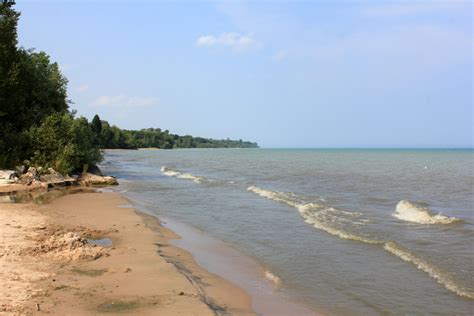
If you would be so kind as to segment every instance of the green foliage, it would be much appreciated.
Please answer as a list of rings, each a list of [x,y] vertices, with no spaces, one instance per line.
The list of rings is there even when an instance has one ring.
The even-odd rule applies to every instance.
[[[11,167],[27,159],[45,167],[51,167],[64,172],[69,172],[80,167],[84,164],[98,162],[102,157],[92,129],[85,118],[74,119],[68,111],[67,88],[67,80],[61,73],[57,64],[51,62],[49,56],[43,52],[36,52],[17,47],[17,25],[20,14],[13,9],[15,1],[3,0],[0,4],[0,156],[0,168]]]
[[[156,148],[166,149],[179,148],[256,148],[259,146],[255,143],[239,140],[218,140],[198,137],[194,137],[189,135],[182,136],[170,134],[168,130],[163,131],[158,128],[150,128],[138,130],[123,130],[115,126],[110,126],[108,122],[102,120],[101,129],[94,127],[93,128],[101,148],[116,149]],[[100,119],[96,114],[92,123],[95,126]]]
[[[84,117],[79,118],[75,118],[70,114],[64,114],[56,113],[46,118],[40,126],[32,127],[28,133],[31,141],[32,157],[31,159],[33,164],[45,167],[51,167],[61,172],[66,173],[82,170],[85,164],[95,164],[101,161],[102,156],[100,150],[93,145],[95,140],[95,135],[92,127]]]
[[[0,168],[11,168],[25,160],[30,160],[38,166],[51,167],[61,172],[66,173],[82,169],[84,165],[97,163],[103,158],[99,148],[119,148],[130,149],[142,147],[156,147],[165,149],[178,148],[256,147],[256,143],[228,140],[218,140],[170,134],[168,130],[162,131],[161,129],[123,130],[104,121],[96,114],[90,124],[85,118],[74,118],[74,112],[69,112],[67,96],[67,80],[61,73],[57,64],[51,61],[46,53],[17,47],[17,25],[20,14],[14,10],[15,0],[0,0]]]

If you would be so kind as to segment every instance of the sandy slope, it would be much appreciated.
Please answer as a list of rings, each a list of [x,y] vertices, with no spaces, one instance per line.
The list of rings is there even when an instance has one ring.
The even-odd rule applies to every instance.
[[[168,244],[169,238],[176,238],[172,232],[160,226],[155,218],[139,214],[130,208],[116,207],[121,204],[128,204],[125,199],[114,193],[81,193],[61,197],[46,205],[0,204],[0,314],[18,314],[83,315],[111,313],[150,315],[218,315],[222,314],[255,315],[250,307],[250,299],[244,291],[199,267],[188,253]],[[114,244],[110,247],[95,246],[85,242],[86,238],[99,239],[105,237],[110,238]]]

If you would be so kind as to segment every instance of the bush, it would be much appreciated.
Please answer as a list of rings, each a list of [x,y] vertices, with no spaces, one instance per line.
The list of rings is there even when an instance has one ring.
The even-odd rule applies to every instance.
[[[50,167],[62,173],[70,173],[76,171],[82,171],[86,165],[99,163],[102,159],[102,154],[95,142],[95,135],[91,126],[85,117],[75,118],[70,114],[61,114],[57,113],[48,117],[37,127],[33,127],[29,130],[28,134],[31,141],[32,155],[32,163],[39,166]]]

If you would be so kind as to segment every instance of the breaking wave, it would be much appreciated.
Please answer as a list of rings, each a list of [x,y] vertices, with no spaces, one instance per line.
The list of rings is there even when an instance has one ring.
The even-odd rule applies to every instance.
[[[161,172],[165,175],[171,177],[175,177],[175,178],[191,180],[196,183],[200,183],[205,182],[206,178],[198,176],[192,175],[191,173],[181,172],[181,171],[170,168],[164,166],[161,168]]]
[[[396,243],[392,241],[384,242],[384,249],[390,253],[400,258],[405,261],[413,264],[419,269],[423,271],[433,278],[447,289],[459,295],[470,299],[474,299],[474,293],[471,291],[456,283],[446,272],[432,264],[430,262],[415,255],[406,249],[405,249]]]
[[[279,192],[267,190],[254,186],[250,186],[247,190],[266,198],[286,204],[297,209],[307,223],[330,234],[337,236],[343,239],[353,240],[373,244],[381,243],[379,241],[370,239],[362,235],[356,234],[349,231],[346,226],[364,225],[367,220],[362,218],[362,214],[358,212],[350,212],[327,206],[325,202],[321,199],[310,203],[305,202],[303,198],[291,192]]]
[[[474,299],[474,293],[468,289],[456,283],[449,274],[426,260],[417,256],[393,241],[387,241],[374,239],[361,234],[348,231],[360,227],[353,224],[362,225],[368,220],[362,218],[363,214],[356,212],[350,212],[334,208],[327,205],[322,199],[307,203],[304,198],[292,193],[280,192],[267,190],[254,186],[249,186],[247,190],[266,198],[283,203],[297,209],[306,222],[317,228],[342,239],[351,240],[380,246],[389,253],[401,259],[414,265],[419,269],[427,274],[441,284],[447,289],[459,295],[470,299]],[[439,221],[441,216],[446,219],[454,219],[437,214],[438,217],[431,215],[431,218],[436,217]]]
[[[266,270],[265,273],[265,278],[266,278],[272,282],[275,286],[279,287],[281,284],[281,279],[270,271],[268,270]]]
[[[397,218],[402,220],[416,223],[421,224],[449,224],[462,221],[462,220],[454,217],[450,217],[439,214],[434,214],[427,208],[407,200],[402,200],[397,204],[395,212],[392,215]]]

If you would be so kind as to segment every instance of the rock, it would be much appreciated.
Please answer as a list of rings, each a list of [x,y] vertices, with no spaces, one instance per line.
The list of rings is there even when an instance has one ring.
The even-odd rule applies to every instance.
[[[37,169],[34,167],[29,167],[27,171],[27,173],[29,173],[35,176],[37,175]]]
[[[0,179],[11,180],[15,175],[15,171],[11,170],[0,170]]]
[[[49,174],[58,175],[60,175],[60,173],[56,171],[52,168],[48,168],[47,171]]]
[[[93,164],[92,164],[88,166],[87,171],[87,172],[92,174],[94,175],[103,176],[102,172],[98,166]]]
[[[26,166],[24,165],[19,165],[21,166],[17,166],[15,172],[16,170],[16,174],[20,176],[20,175],[24,174],[27,170]]]
[[[80,183],[87,186],[94,185],[118,185],[118,183],[115,177],[109,176],[101,176],[92,174],[87,172],[87,173],[83,174],[81,178],[80,179]]]
[[[47,175],[43,175],[40,177],[40,181],[48,183],[62,183],[64,182],[64,178],[62,175],[46,174]]]
[[[43,182],[49,183],[51,184],[64,183],[65,181],[65,177],[56,171],[52,168],[48,168],[47,173],[40,176],[40,180]]]
[[[22,184],[28,185],[35,184],[35,182],[39,181],[39,178],[37,174],[37,169],[33,167],[29,167],[27,172],[19,177],[18,181],[21,185]]]

